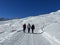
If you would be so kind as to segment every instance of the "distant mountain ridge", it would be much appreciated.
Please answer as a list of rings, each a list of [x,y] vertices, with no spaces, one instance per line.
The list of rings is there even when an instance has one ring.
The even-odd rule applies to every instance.
[[[19,18],[8,18],[0,17],[0,21],[5,21],[15,19],[21,19]]]
[[[0,18],[0,21],[4,21],[9,20],[9,18]]]

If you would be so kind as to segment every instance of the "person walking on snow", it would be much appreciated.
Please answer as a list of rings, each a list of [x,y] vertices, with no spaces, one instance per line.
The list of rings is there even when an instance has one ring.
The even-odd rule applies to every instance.
[[[34,23],[31,27],[32,31],[33,34],[34,32],[35,27]]]
[[[26,24],[23,24],[23,32],[25,33],[26,28]]]
[[[30,31],[31,25],[29,24],[27,25],[28,33],[30,33]]]

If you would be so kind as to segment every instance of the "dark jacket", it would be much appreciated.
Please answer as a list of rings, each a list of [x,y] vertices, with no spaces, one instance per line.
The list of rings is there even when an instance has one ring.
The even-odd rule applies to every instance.
[[[25,25],[24,23],[23,28],[26,28],[26,24]]]
[[[33,25],[32,24],[31,29],[35,29],[35,26]]]

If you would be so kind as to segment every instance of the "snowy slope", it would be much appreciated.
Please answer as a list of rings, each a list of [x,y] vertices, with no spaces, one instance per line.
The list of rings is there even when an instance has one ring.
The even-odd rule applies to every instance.
[[[3,45],[60,45],[60,35],[59,37],[60,33],[60,27],[59,29],[60,25],[60,10],[58,10],[58,11],[47,14],[36,16],[29,17],[21,19],[17,19],[6,21],[0,21],[0,44]],[[22,26],[25,22],[26,24],[30,23],[31,25],[34,24],[35,24],[36,28],[34,32],[36,33],[34,34],[30,34],[32,33],[28,34],[27,32],[27,28],[26,31],[25,35],[22,31]],[[41,34],[39,33],[44,32]]]

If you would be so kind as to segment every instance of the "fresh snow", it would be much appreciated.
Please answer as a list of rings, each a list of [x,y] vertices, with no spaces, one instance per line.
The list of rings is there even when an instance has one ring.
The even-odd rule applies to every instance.
[[[33,16],[25,18],[20,19],[16,19],[5,21],[0,21],[0,45],[60,45],[60,10],[58,10],[58,11],[47,14],[37,16]],[[34,34],[30,33],[27,33],[27,29],[26,28],[26,33],[23,33],[22,29],[22,25],[25,23],[28,24],[29,22],[32,26],[32,24],[35,24],[35,29]],[[30,30],[30,32],[31,32],[31,31]]]

